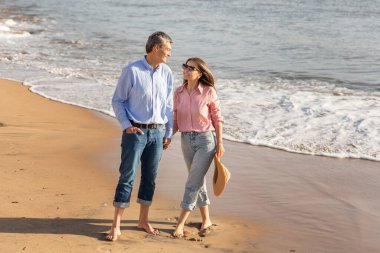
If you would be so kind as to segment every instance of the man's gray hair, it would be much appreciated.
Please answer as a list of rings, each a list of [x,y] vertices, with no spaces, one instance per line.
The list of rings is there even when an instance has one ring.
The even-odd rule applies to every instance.
[[[161,46],[167,42],[173,43],[173,42],[170,36],[163,32],[159,31],[150,35],[147,41],[146,46],[146,52],[149,53],[153,50],[153,47],[157,44]]]

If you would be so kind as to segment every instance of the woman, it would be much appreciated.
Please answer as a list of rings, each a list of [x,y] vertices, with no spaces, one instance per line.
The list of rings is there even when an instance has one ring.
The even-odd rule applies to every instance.
[[[184,195],[181,204],[182,209],[178,221],[176,229],[173,233],[173,237],[182,237],[184,234],[184,225],[191,212],[198,206],[200,210],[202,218],[202,223],[200,235],[203,235],[211,228],[212,224],[209,214],[209,207],[210,202],[207,194],[205,176],[215,155],[221,157],[224,153],[224,149],[222,141],[222,123],[224,122],[221,116],[218,97],[215,89],[214,78],[211,72],[204,61],[199,58],[189,58],[183,66],[183,85],[176,89],[174,95],[174,132],[181,131],[181,142],[182,150],[189,174],[186,182]]]

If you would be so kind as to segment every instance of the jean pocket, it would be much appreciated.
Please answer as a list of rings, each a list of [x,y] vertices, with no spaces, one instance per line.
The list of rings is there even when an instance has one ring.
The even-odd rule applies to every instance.
[[[163,127],[159,127],[158,130],[160,134],[165,135],[166,131],[167,130]]]
[[[207,144],[205,145],[215,144],[214,137],[212,133],[213,132],[205,132],[203,133],[198,135],[198,141],[200,145],[204,145]]]
[[[143,142],[143,135],[142,135],[139,133],[126,133],[124,130],[122,137],[122,141],[121,145],[123,146],[130,145],[133,143],[139,143]]]

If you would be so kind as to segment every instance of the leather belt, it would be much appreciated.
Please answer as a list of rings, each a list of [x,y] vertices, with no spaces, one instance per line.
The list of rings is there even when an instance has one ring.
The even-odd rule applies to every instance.
[[[135,122],[131,120],[130,121],[132,125],[132,126],[144,129],[156,129],[164,125],[160,124],[144,124]]]

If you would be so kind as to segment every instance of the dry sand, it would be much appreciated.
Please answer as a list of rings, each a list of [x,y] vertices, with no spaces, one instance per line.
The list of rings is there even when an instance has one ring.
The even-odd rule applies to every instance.
[[[179,211],[179,203],[182,196],[186,172],[182,158],[178,136],[174,137],[172,146],[164,154],[160,167],[157,184],[157,192],[151,211],[152,224],[161,230],[161,236],[150,236],[136,229],[136,220],[138,216],[138,206],[135,202],[125,213],[122,228],[123,235],[114,243],[104,241],[104,234],[110,226],[113,211],[112,199],[118,175],[120,130],[116,120],[99,113],[45,99],[28,91],[27,87],[14,82],[1,80],[0,85],[0,168],[2,175],[0,179],[0,252],[196,252],[316,252],[320,253],[341,252],[380,252],[380,201],[377,195],[380,191],[380,163],[354,159],[340,159],[294,154],[267,148],[225,141],[226,153],[223,161],[231,171],[232,177],[228,188],[221,198],[212,198],[211,210],[214,223],[219,224],[209,236],[201,239],[197,234],[196,222],[200,221],[199,211],[192,214],[187,228],[191,234],[187,240],[169,238]],[[208,179],[213,175],[209,172]]]
[[[214,222],[218,225],[210,236],[202,238],[197,235],[198,230],[196,222],[200,220],[198,212],[194,214],[187,228],[190,232],[188,240],[168,238],[176,223],[175,218],[179,213],[179,199],[169,201],[157,194],[151,212],[152,224],[161,231],[161,236],[151,236],[137,229],[136,222],[138,215],[138,204],[134,203],[126,210],[122,224],[122,235],[116,243],[104,241],[104,233],[109,229],[113,212],[112,201],[118,175],[120,131],[116,121],[96,112],[48,100],[28,91],[28,87],[9,81],[1,80],[0,85],[0,154],[1,158],[0,197],[0,252],[82,252],[218,252],[250,252],[257,233],[253,226],[216,216]]]

